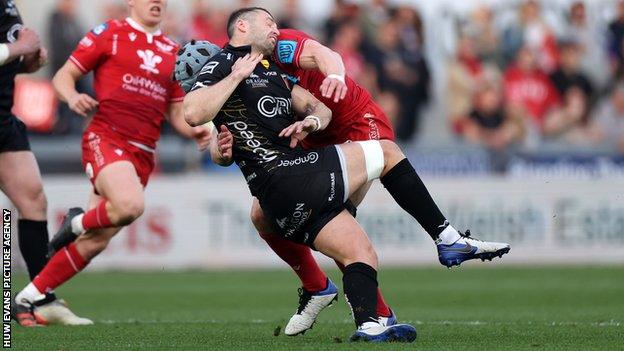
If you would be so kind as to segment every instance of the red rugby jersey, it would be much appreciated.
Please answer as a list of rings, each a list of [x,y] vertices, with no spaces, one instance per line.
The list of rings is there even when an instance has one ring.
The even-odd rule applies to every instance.
[[[332,124],[338,124],[340,125],[360,116],[360,109],[366,106],[371,101],[371,97],[369,93],[348,76],[344,76],[348,91],[344,99],[335,104],[333,97],[327,98],[323,97],[320,91],[320,87],[325,77],[319,70],[305,70],[299,67],[299,59],[304,45],[307,40],[312,38],[303,32],[292,29],[279,29],[280,33],[275,47],[274,58],[278,65],[288,74],[299,81],[297,83],[310,92],[333,112],[332,119]]]
[[[90,126],[104,127],[126,139],[154,148],[160,136],[161,126],[170,103],[183,101],[184,93],[178,84],[172,78],[178,45],[160,32],[148,33],[134,20],[128,18],[122,21],[112,20],[93,28],[80,42],[69,59],[84,73],[94,70],[94,88],[99,107],[93,118]]]

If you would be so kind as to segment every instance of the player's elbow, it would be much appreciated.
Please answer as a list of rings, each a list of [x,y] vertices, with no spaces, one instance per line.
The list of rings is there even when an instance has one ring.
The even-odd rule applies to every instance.
[[[199,107],[190,99],[184,98],[184,119],[189,126],[195,127],[203,124],[201,111]]]

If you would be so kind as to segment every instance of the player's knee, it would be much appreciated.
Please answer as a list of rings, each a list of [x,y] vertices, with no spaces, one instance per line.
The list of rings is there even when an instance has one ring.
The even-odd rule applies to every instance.
[[[131,223],[143,214],[144,208],[144,202],[142,198],[128,198],[123,200],[119,201],[115,204],[115,208],[118,215],[118,219],[119,225],[127,225]]]
[[[34,187],[23,192],[21,198],[14,202],[17,207],[20,214],[25,218],[45,218],[47,211],[47,199],[44,192],[41,184]]]
[[[394,142],[390,140],[381,140],[379,141],[383,151],[384,159],[385,163],[388,164],[388,161],[406,158],[399,146]]]

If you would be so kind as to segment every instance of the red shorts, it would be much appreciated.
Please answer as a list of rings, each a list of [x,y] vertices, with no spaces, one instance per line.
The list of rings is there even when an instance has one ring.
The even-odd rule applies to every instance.
[[[154,153],[152,149],[137,143],[135,144],[127,140],[96,129],[88,129],[83,133],[82,146],[82,164],[88,177],[94,186],[97,176],[101,170],[109,164],[118,161],[128,161],[133,164],[141,183],[144,187],[147,185],[150,175],[154,167]]]
[[[357,115],[346,123],[341,123],[335,119],[322,133],[313,133],[307,136],[302,142],[302,146],[306,149],[313,149],[322,148],[330,145],[339,144],[351,141],[382,140],[394,140],[394,132],[390,122],[383,111],[376,103],[372,101],[356,112]]]

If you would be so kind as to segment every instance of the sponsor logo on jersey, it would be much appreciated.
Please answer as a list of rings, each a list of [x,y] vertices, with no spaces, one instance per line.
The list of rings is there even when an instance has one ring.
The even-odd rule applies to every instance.
[[[259,99],[257,106],[259,111],[264,117],[271,118],[275,117],[278,115],[287,115],[291,113],[291,99],[283,98],[266,95]]]
[[[107,23],[103,23],[97,26],[92,29],[92,33],[96,35],[100,35],[101,34],[107,29],[108,25]]]
[[[334,200],[335,196],[335,187],[336,183],[335,179],[335,173],[333,172],[331,173],[330,174],[330,194],[328,198],[329,203],[330,202]]]
[[[209,62],[201,69],[200,74],[201,74],[205,73],[212,74],[214,70],[219,64],[220,63],[216,61],[212,61],[210,62]]]
[[[10,43],[14,43],[17,39],[17,34],[19,30],[23,28],[23,25],[19,23],[17,23],[10,27],[10,28],[7,32],[7,41]]]
[[[145,70],[151,73],[158,74],[159,70],[155,66],[163,61],[162,56],[156,55],[152,50],[146,49],[148,50],[137,50],[137,55],[144,61],[140,66],[140,68]]]
[[[296,41],[282,40],[277,43],[277,54],[279,62],[284,63],[293,63],[295,52],[297,45]]]
[[[264,143],[250,129],[248,124],[242,121],[227,122],[227,125],[232,132],[236,135],[236,140],[242,140],[245,148],[260,157],[259,163],[264,163],[272,161],[278,157],[278,153],[274,150],[270,150],[264,147]],[[240,167],[244,167],[244,163],[240,162]]]
[[[293,159],[289,160],[281,160],[279,164],[278,163],[278,167],[285,167],[296,166],[308,163],[313,164],[317,162],[319,157],[318,153],[316,152],[311,152],[307,154],[307,155]]]
[[[92,39],[86,36],[84,37],[83,37],[79,43],[80,46],[86,47],[90,47],[94,43]]]
[[[163,43],[157,40],[155,40],[156,45],[159,50],[163,52],[169,53],[174,50],[174,46]]]
[[[295,209],[287,222],[291,222],[284,226],[287,227],[285,231],[285,236],[288,237],[292,236],[295,232],[303,226],[309,218],[311,214],[312,210],[311,209],[307,210],[305,208],[305,203],[296,203]]]
[[[122,88],[126,90],[144,95],[155,99],[161,101],[165,101],[167,94],[167,89],[160,84],[156,81],[144,77],[138,76],[134,76],[129,73],[127,73],[122,76]]]
[[[277,76],[277,72],[275,71],[266,71],[268,72],[264,72],[263,75],[268,76]]]
[[[133,42],[136,40],[137,36],[137,34],[133,32],[130,32],[128,35],[128,36],[132,43]]]
[[[268,86],[269,80],[265,78],[260,78],[259,76],[252,72],[248,79],[245,80],[245,83],[252,86],[252,88],[265,88]]]

